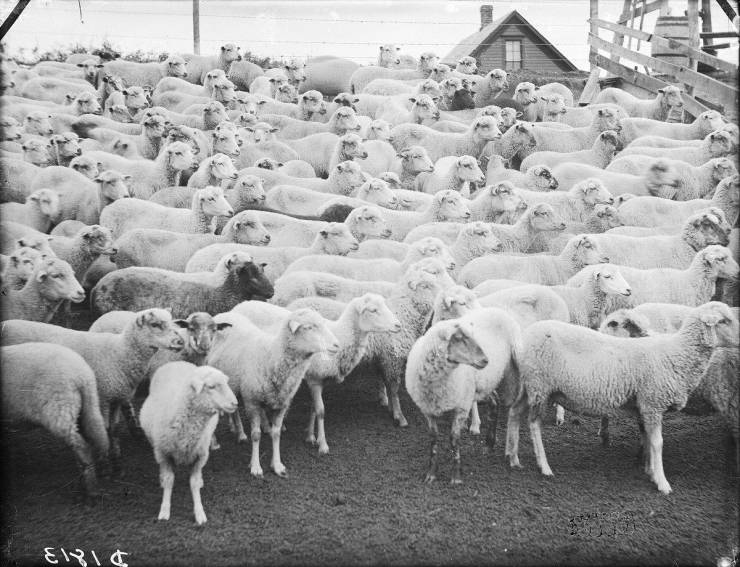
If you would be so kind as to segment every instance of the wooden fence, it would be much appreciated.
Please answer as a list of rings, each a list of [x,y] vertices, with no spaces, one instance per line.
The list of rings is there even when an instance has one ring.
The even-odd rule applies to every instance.
[[[622,25],[627,21],[625,17],[620,18],[620,24],[598,18],[598,0],[591,0],[590,31],[588,41],[590,47],[589,60],[591,64],[591,75],[579,102],[585,105],[597,94],[600,71],[604,70],[620,79],[652,93],[670,84],[668,76],[685,85],[684,102],[686,111],[694,117],[707,109],[715,109],[727,114],[736,115],[738,103],[738,90],[735,86],[738,76],[738,66],[707,53],[686,43]],[[635,51],[623,46],[624,37],[630,37],[689,57],[689,66],[679,65]],[[731,85],[696,71],[699,62],[723,73]],[[645,3],[632,11],[631,17],[660,8],[662,2]],[[621,63],[622,59],[645,67],[645,74]],[[599,30],[613,32],[614,36],[611,42],[599,36]],[[700,92],[702,98],[696,98]]]

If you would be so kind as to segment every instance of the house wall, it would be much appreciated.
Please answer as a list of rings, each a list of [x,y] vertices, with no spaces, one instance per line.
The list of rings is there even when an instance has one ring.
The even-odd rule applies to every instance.
[[[512,25],[504,25],[490,46],[482,46],[476,56],[483,74],[495,68],[505,69],[505,40],[522,40],[522,49],[523,69],[540,72],[555,72],[568,69],[552,59],[552,55],[537,45],[537,39],[529,34],[523,32],[523,27]]]

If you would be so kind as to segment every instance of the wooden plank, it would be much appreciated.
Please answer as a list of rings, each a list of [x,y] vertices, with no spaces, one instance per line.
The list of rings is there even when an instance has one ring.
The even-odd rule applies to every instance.
[[[656,93],[658,89],[670,85],[659,79],[645,75],[639,72],[612,61],[608,58],[600,54],[596,53],[589,57],[590,61],[599,67],[611,73],[620,77],[624,80],[653,93]],[[697,101],[692,97],[684,94],[683,98],[685,111],[695,117],[705,111],[711,109]]]
[[[600,68],[591,62],[590,75],[578,101],[578,105],[586,105],[592,102],[600,90],[598,81],[600,73]],[[595,22],[598,20],[599,8],[599,0],[590,0],[590,30],[594,35],[598,36],[598,27]],[[590,47],[591,52],[595,53],[592,47]]]
[[[712,33],[711,0],[702,0],[702,4],[700,14],[702,22],[702,33]],[[717,55],[717,51],[711,48],[707,49],[708,44],[705,39],[704,46],[700,49],[710,54],[715,56]]]
[[[738,32],[729,32],[709,32],[701,33],[700,36],[702,38],[738,38]]]
[[[611,54],[617,54],[639,64],[645,65],[656,71],[670,75],[675,76],[677,80],[695,87],[700,85],[702,90],[718,103],[726,107],[737,105],[738,93],[737,89],[723,83],[705,75],[696,72],[646,55],[628,50],[622,46],[614,45],[600,38],[589,34],[589,42],[593,47],[606,51]]]
[[[738,70],[738,66],[728,61],[723,60],[694,49],[682,42],[671,40],[646,32],[629,28],[600,19],[597,22],[597,26],[615,32],[617,27],[626,35],[631,35],[640,39],[652,42],[661,47],[669,48],[683,54],[696,58],[698,62],[702,62],[715,68],[733,74],[737,74]]]
[[[646,7],[641,6],[635,9],[634,14],[635,17],[641,16],[644,12],[645,14],[661,9],[663,4],[663,0],[657,0],[647,3]],[[629,21],[631,14],[629,11],[625,16],[624,10],[617,23],[623,24]]]
[[[728,48],[732,46],[732,44],[728,43],[723,43],[719,44],[708,44],[702,47],[702,50],[705,50],[710,51],[708,50],[724,49]]]
[[[739,24],[735,23],[735,19],[738,15],[735,9],[731,5],[728,0],[717,0],[717,2],[728,18],[737,28]]]
[[[688,30],[688,42],[689,46],[698,51],[700,47],[699,26],[699,11],[698,0],[688,0],[688,8],[687,12],[689,29]],[[697,59],[694,57],[689,57],[688,68],[693,71],[697,71],[698,63]],[[692,83],[685,83],[685,91],[693,95],[694,87]]]
[[[632,0],[623,0],[623,4],[621,16],[619,21],[624,21],[625,23],[629,20],[630,16],[630,8],[633,7]],[[619,32],[615,32],[613,36],[612,43],[618,45],[623,46],[625,34]],[[612,54],[612,60],[619,63],[619,56]],[[634,20],[634,10],[632,13],[632,17]],[[598,33],[594,34],[598,36]]]

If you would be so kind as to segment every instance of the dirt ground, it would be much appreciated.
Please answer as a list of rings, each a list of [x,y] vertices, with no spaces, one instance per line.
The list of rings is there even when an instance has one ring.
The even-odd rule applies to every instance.
[[[71,451],[41,430],[12,430],[2,438],[5,457],[3,563],[13,565],[47,565],[44,548],[59,565],[79,565],[75,559],[66,562],[60,548],[82,550],[89,565],[94,565],[92,550],[102,565],[111,565],[110,555],[119,549],[126,565],[349,564],[581,564],[716,565],[720,557],[732,555],[738,541],[737,473],[734,454],[719,416],[667,415],[664,424],[664,468],[675,492],[663,497],[636,465],[637,425],[629,419],[613,419],[611,446],[603,449],[597,436],[598,420],[568,415],[565,426],[546,425],[543,438],[555,476],[547,480],[537,472],[526,425],[522,429],[521,460],[525,470],[510,471],[503,460],[503,415],[499,424],[499,443],[491,455],[481,437],[463,437],[463,486],[449,486],[450,458],[445,450],[440,479],[432,486],[422,484],[428,445],[424,420],[405,393],[401,403],[411,426],[402,431],[376,401],[376,379],[360,373],[326,389],[327,431],[332,453],[321,457],[303,441],[310,407],[307,389],[301,388],[287,417],[282,449],[290,477],[283,480],[268,472],[270,449],[263,436],[262,463],[267,475],[262,481],[249,476],[250,447],[236,444],[223,419],[219,429],[222,449],[213,453],[204,471],[203,501],[209,522],[199,529],[194,523],[187,474],[178,470],[170,522],[156,521],[161,496],[157,467],[146,441],[127,435],[123,439],[125,473],[121,479],[102,478],[103,500],[94,507],[83,506],[77,495],[77,471]]]

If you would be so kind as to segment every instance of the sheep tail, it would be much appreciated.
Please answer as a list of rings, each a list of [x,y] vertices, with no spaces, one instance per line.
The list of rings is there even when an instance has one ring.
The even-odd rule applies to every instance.
[[[82,403],[81,405],[80,422],[82,431],[85,437],[94,447],[99,456],[107,456],[109,448],[109,440],[102,415],[100,411],[99,399],[97,389],[97,385],[94,380],[83,380],[79,388]]]

